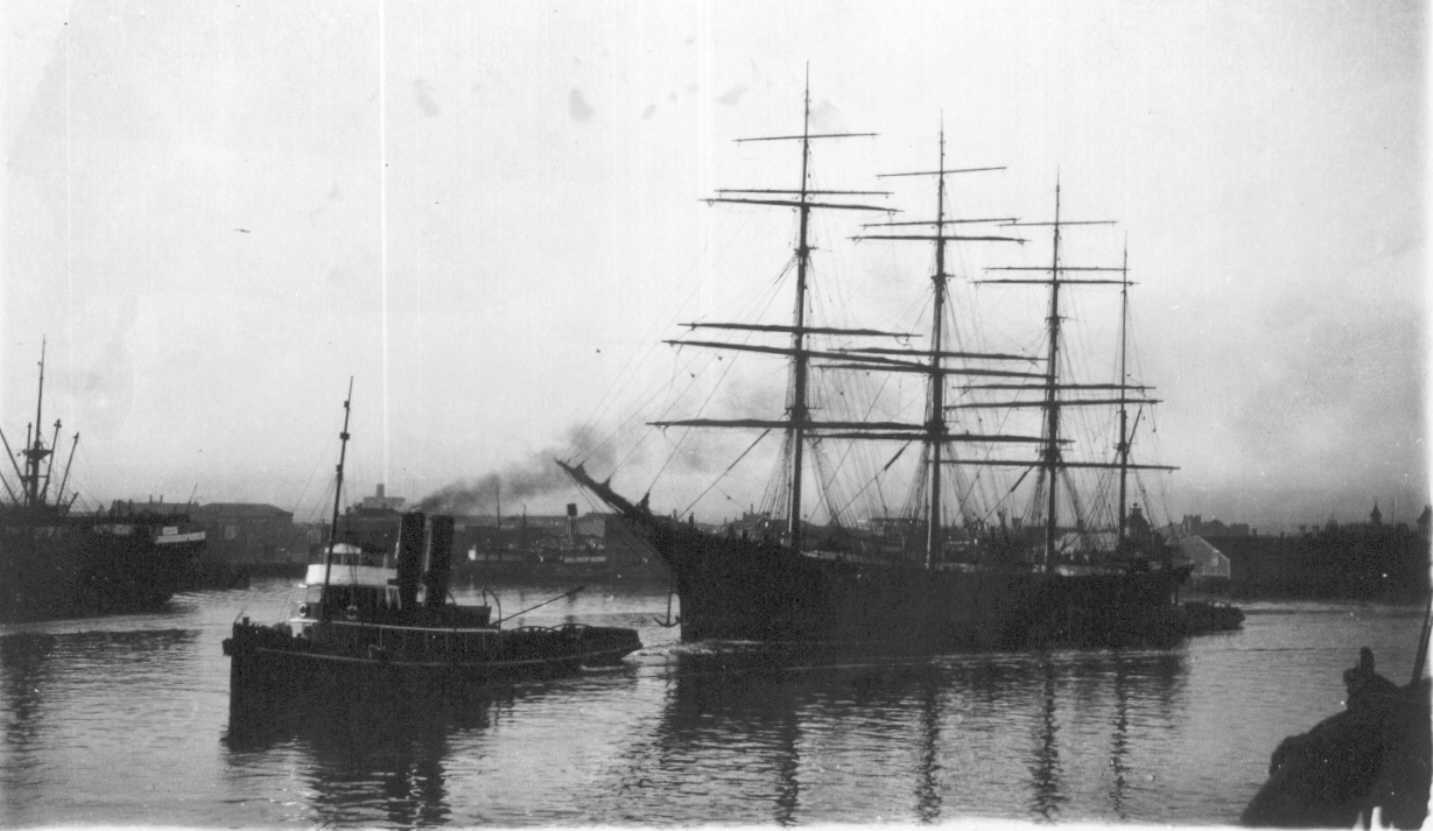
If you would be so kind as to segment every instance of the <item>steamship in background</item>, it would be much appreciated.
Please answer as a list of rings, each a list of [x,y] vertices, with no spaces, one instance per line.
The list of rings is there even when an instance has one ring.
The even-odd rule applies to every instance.
[[[26,438],[18,455],[12,451],[7,437],[0,433],[11,466],[0,472],[7,500],[0,508],[0,621],[34,620],[154,610],[162,606],[179,590],[205,543],[205,532],[192,526],[184,515],[155,513],[118,502],[107,512],[89,514],[73,511],[79,493],[69,489],[69,474],[80,434],[74,434],[64,465],[57,472],[55,465],[61,422],[56,419],[48,445],[41,430],[45,359],[42,345],[34,422],[27,426]]]
[[[674,346],[783,357],[787,360],[785,412],[777,416],[701,417],[650,422],[655,428],[735,429],[757,434],[732,467],[770,434],[782,442],[757,527],[706,531],[691,519],[655,512],[645,496],[631,500],[576,459],[559,463],[574,479],[642,532],[673,571],[683,638],[881,644],[900,649],[1023,648],[1060,645],[1109,646],[1174,643],[1191,632],[1177,593],[1191,572],[1130,500],[1129,480],[1137,471],[1169,468],[1132,462],[1130,449],[1151,388],[1132,381],[1124,357],[1129,285],[1127,267],[1062,262],[1062,234],[1107,221],[1062,217],[1058,183],[1052,221],[1023,222],[1007,217],[959,217],[948,214],[947,177],[1003,169],[946,167],[943,130],[935,169],[884,175],[930,177],[935,183],[934,218],[868,224],[859,238],[934,243],[928,346],[907,346],[914,334],[812,321],[810,218],[821,211],[890,211],[855,199],[886,192],[819,189],[810,182],[812,144],[874,134],[811,132],[809,86],[800,131],[737,141],[799,144],[801,173],[796,188],[726,189],[709,201],[791,209],[797,225],[793,260],[781,274],[794,278],[794,312],[790,322],[698,322],[683,325],[728,334],[731,340],[673,339]],[[1047,290],[1043,357],[971,350],[956,342],[948,301],[947,247],[954,243],[1025,243],[1018,233],[1035,227],[1051,234],[1051,252],[1041,265],[996,267],[1017,274],[978,282],[1035,285]],[[1070,378],[1061,302],[1070,293],[1102,285],[1121,289],[1120,350],[1114,379]],[[909,446],[918,455],[908,507],[876,535],[841,513],[887,473]],[[970,507],[971,478],[996,467],[1011,471],[996,496],[1006,506],[1025,498],[1024,523],[988,522]],[[1083,447],[1113,444],[1113,459],[1069,456],[1073,415],[1098,409],[1116,414],[1114,429]],[[873,418],[884,382],[898,384],[901,377],[924,379],[924,413]],[[805,519],[817,499],[829,518],[824,526]]]
[[[456,585],[479,585],[523,582],[560,583],[572,580],[666,582],[668,572],[655,551],[619,517],[606,513],[579,514],[575,503],[568,503],[562,515],[529,515],[526,510],[505,516],[498,500],[493,514],[450,514],[454,524],[452,579]],[[389,549],[397,542],[398,521],[407,507],[407,498],[389,495],[381,482],[374,492],[346,508],[339,522],[340,541]]]

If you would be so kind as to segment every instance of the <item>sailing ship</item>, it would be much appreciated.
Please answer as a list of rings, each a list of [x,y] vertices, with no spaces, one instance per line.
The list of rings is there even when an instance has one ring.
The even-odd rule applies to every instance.
[[[42,343],[34,422],[27,426],[26,440],[17,455],[2,431],[0,437],[11,464],[9,474],[0,470],[0,480],[8,500],[0,506],[0,621],[19,621],[147,611],[160,608],[172,598],[194,565],[205,540],[205,532],[187,523],[186,516],[134,509],[118,502],[109,512],[81,513],[74,510],[79,491],[69,489],[69,475],[80,434],[73,435],[67,459],[58,478],[54,474],[55,453],[62,425],[57,418],[47,445],[42,428],[46,349]]]
[[[491,605],[459,605],[450,598],[454,518],[415,511],[402,514],[393,550],[338,541],[338,529],[352,387],[350,383],[344,418],[329,539],[322,562],[309,564],[304,584],[305,596],[288,620],[267,626],[241,617],[223,643],[223,652],[231,658],[230,689],[231,722],[268,718],[275,708],[335,701],[362,694],[402,695],[411,692],[451,692],[455,697],[488,683],[519,676],[571,672],[588,665],[613,664],[642,646],[634,629],[568,623],[553,627],[525,626],[505,629],[502,624],[537,607],[494,619]]]
[[[860,643],[919,650],[1018,648],[1060,645],[1168,644],[1188,634],[1188,621],[1178,604],[1178,588],[1188,575],[1137,508],[1128,508],[1127,478],[1133,470],[1169,468],[1132,463],[1130,409],[1153,403],[1145,387],[1131,383],[1123,359],[1114,383],[1075,382],[1062,376],[1062,292],[1081,285],[1119,286],[1127,310],[1128,262],[1112,267],[1068,265],[1062,261],[1062,233],[1075,226],[1107,222],[1062,218],[1058,183],[1053,221],[1025,223],[1011,217],[959,217],[947,214],[948,178],[1002,167],[947,167],[943,127],[935,169],[889,174],[935,180],[935,218],[871,223],[861,238],[934,244],[929,347],[820,346],[818,339],[835,338],[865,344],[889,336],[909,343],[910,333],[825,325],[808,320],[812,215],[819,210],[889,211],[887,207],[850,201],[886,192],[818,189],[809,180],[813,144],[875,134],[812,132],[809,83],[800,133],[737,140],[798,143],[802,175],[797,189],[722,190],[710,201],[775,207],[796,212],[794,317],[789,324],[691,323],[691,327],[790,336],[789,346],[680,339],[670,343],[784,356],[790,367],[785,413],[777,418],[696,418],[648,422],[661,428],[737,428],[779,431],[784,437],[780,476],[786,505],[745,526],[711,530],[651,510],[648,495],[634,502],[572,460],[557,463],[646,537],[671,569],[684,640],[720,639]],[[1011,234],[1042,227],[1052,233],[1052,256],[1048,265],[997,267],[1037,273],[978,281],[1043,286],[1048,292],[1044,360],[1019,353],[970,351],[946,345],[947,247],[953,244],[1018,244],[1027,240]],[[833,521],[821,528],[805,521],[805,480],[828,481],[829,469],[807,470],[806,451],[839,442],[880,442],[921,447],[915,511],[859,530]],[[810,385],[812,372],[913,375],[925,378],[923,419],[887,420],[818,418]],[[1035,473],[1036,522],[1018,527],[946,522],[947,470],[996,465]],[[1112,532],[1097,532],[1079,520],[1061,522],[1058,495],[1072,470],[1118,471],[1118,524]],[[1079,460],[1067,457],[1062,417],[1073,407],[1118,407],[1116,458]],[[1026,435],[961,426],[960,416],[993,407],[1039,411],[1042,426]],[[990,447],[1034,446],[1034,458],[992,457]],[[947,402],[948,385],[966,378],[959,401]],[[992,390],[1015,400],[978,401]],[[986,453],[955,453],[955,447],[987,447]],[[1066,502],[1077,502],[1074,487],[1066,484]]]

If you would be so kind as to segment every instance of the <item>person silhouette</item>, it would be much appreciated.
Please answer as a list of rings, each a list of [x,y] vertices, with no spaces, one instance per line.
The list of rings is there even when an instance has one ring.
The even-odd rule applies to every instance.
[[[1360,649],[1360,657],[1358,665],[1344,672],[1344,679],[1347,691],[1346,706],[1352,708],[1367,701],[1372,697],[1379,697],[1400,692],[1397,685],[1376,672],[1374,654],[1369,647],[1365,646]]]

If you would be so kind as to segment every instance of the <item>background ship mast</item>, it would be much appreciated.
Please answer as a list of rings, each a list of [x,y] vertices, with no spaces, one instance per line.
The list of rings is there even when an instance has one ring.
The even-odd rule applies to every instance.
[[[42,493],[40,465],[51,454],[51,450],[44,445],[41,428],[45,364],[46,343],[42,338],[42,348],[40,357],[35,419],[32,431],[27,430],[27,441],[23,454],[25,458],[25,471],[22,477],[22,487],[26,505],[33,507],[42,504]],[[57,432],[60,424],[57,420],[56,428]]]
[[[54,465],[54,449],[57,445],[62,422],[57,419],[53,424],[54,431],[49,446],[45,445],[41,427],[46,355],[46,342],[42,339],[38,378],[35,421],[27,427],[25,442],[19,455],[14,452],[4,434],[0,430],[0,443],[4,448],[18,481],[19,494],[2,475],[0,480],[14,505],[30,508],[37,508],[49,504],[49,491]],[[62,512],[67,506],[61,505],[65,488],[79,437],[76,433],[55,497],[55,504]],[[25,461],[23,471],[16,461],[17,456],[23,456]],[[42,463],[46,468],[41,472]]]

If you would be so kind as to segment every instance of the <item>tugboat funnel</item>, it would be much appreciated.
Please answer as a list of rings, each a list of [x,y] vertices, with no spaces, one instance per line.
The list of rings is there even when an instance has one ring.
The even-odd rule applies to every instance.
[[[401,515],[396,583],[399,591],[400,605],[401,609],[412,609],[417,607],[417,596],[422,573],[422,563],[425,526],[425,514],[416,511]]]
[[[448,592],[450,576],[451,551],[454,534],[454,521],[451,516],[443,515],[431,516],[430,529],[428,571],[426,577],[426,605],[430,608],[438,608],[444,605]]]

